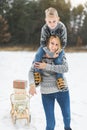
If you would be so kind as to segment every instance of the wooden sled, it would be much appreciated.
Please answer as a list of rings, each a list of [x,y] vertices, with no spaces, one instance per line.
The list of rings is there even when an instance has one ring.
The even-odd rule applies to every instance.
[[[29,106],[29,102],[30,98],[29,95],[17,95],[13,93],[13,94],[10,95],[11,105],[11,112],[10,110],[12,120],[15,125],[17,119],[26,119],[27,121],[27,123],[28,125],[31,120],[30,110]]]

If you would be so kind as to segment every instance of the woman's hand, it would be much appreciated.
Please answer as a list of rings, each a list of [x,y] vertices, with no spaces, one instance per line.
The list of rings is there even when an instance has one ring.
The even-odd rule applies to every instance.
[[[35,62],[34,67],[38,69],[45,69],[46,67],[46,63],[44,62]]]
[[[58,50],[54,53],[53,58],[57,58],[59,55],[59,51]]]
[[[29,94],[31,94],[33,97],[35,93],[36,95],[36,88],[34,84],[32,84],[30,85]]]

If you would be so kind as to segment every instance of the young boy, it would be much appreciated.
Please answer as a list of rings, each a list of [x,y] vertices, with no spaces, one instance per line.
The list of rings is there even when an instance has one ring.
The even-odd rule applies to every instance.
[[[34,62],[38,62],[42,61],[42,58],[44,54],[47,54],[50,58],[54,58],[54,63],[57,64],[62,64],[62,60],[61,60],[64,54],[64,50],[63,50],[65,47],[67,43],[67,31],[65,25],[61,22],[59,17],[58,14],[57,10],[54,8],[51,7],[45,10],[45,20],[46,24],[42,27],[41,31],[40,46],[37,52],[35,57]],[[60,38],[62,46],[62,50],[59,56],[58,53],[59,52],[54,53],[50,52],[48,48],[46,47],[46,43],[49,37],[53,35],[57,35]],[[40,77],[41,70],[37,69],[36,68],[34,73],[36,85],[38,85],[41,81],[41,75]],[[61,73],[59,74],[58,72],[57,77],[57,84],[62,88],[64,88],[65,84],[64,83],[63,77]]]

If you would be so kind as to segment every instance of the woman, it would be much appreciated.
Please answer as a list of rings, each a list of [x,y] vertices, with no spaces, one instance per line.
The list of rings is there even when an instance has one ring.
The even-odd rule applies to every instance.
[[[36,93],[36,89],[34,77],[34,67],[42,70],[41,73],[41,80],[42,78],[40,85],[41,94],[43,107],[45,112],[46,120],[46,130],[54,130],[55,126],[55,117],[54,112],[55,100],[55,98],[61,109],[62,114],[64,123],[64,130],[71,130],[70,125],[71,118],[70,115],[70,102],[69,91],[65,77],[64,78],[65,87],[61,89],[61,88],[58,87],[56,80],[56,73],[61,73],[63,74],[68,71],[68,66],[67,61],[64,53],[62,59],[62,64],[55,65],[54,63],[54,59],[49,57],[46,55],[44,56],[42,62],[37,62],[33,64],[29,72],[29,81],[30,85],[29,92],[32,96],[33,95]],[[59,52],[59,56],[62,51],[61,50],[61,44],[60,40],[58,36],[51,36],[48,41],[47,46],[50,51],[56,54],[56,52]]]

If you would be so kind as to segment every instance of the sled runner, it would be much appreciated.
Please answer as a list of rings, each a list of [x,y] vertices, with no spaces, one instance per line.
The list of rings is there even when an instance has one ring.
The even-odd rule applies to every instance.
[[[27,81],[21,80],[16,80],[12,82],[14,83],[13,84],[14,92],[10,95],[11,107],[11,112],[10,110],[12,120],[15,125],[17,119],[26,119],[27,121],[27,123],[28,125],[31,119],[30,110],[29,104],[30,106],[30,98],[26,91],[27,83]]]

